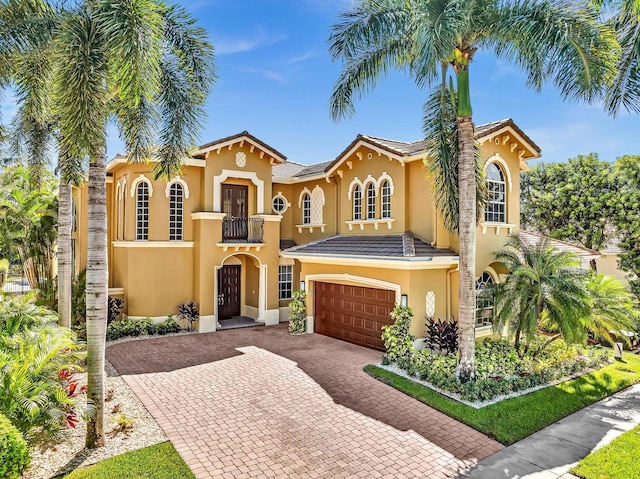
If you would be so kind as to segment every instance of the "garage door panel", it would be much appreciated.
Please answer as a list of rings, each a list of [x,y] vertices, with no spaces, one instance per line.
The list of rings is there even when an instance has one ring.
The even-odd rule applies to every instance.
[[[391,324],[392,320],[389,316],[394,305],[395,291],[336,284],[315,282],[315,310],[314,315],[316,324],[315,328],[316,332],[364,346],[382,350],[384,349],[381,337],[381,329],[383,325]]]

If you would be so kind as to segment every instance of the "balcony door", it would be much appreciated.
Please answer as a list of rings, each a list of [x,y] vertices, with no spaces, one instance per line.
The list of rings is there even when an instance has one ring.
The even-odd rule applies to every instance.
[[[248,187],[240,185],[228,185],[222,184],[222,204],[223,212],[227,215],[223,222],[223,241],[246,241],[248,237],[247,202],[248,196]]]
[[[241,218],[246,219],[247,217],[248,187],[240,185],[231,185],[223,184],[222,187],[223,202],[222,200],[223,213],[226,213],[228,217],[235,218]]]

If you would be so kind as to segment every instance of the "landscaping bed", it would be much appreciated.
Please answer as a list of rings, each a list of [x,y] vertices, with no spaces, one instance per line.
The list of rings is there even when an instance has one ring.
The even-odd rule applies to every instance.
[[[365,371],[372,376],[440,411],[482,432],[506,445],[516,442],[564,417],[614,393],[640,382],[640,356],[625,353],[622,361],[616,361],[608,364],[601,368],[568,381],[478,409],[473,408],[444,396],[426,387],[373,365],[366,366]]]
[[[430,387],[454,399],[459,400],[472,407],[482,407],[518,394],[523,394],[601,367],[609,361],[607,349],[599,347],[588,347],[577,345],[567,345],[563,340],[557,340],[545,347],[543,341],[534,342],[526,352],[519,354],[513,345],[507,341],[493,341],[488,339],[476,346],[475,356],[476,372],[476,380],[463,383],[455,377],[457,356],[453,354],[433,353],[426,349],[416,352],[410,351],[400,355],[386,355],[382,366],[413,380],[419,379],[424,386]],[[396,359],[391,363],[390,358]]]

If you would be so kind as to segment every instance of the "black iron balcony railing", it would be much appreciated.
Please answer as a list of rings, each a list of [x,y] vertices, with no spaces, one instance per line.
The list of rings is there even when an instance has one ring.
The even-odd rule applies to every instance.
[[[262,243],[264,231],[264,218],[259,218],[224,217],[222,227],[222,243]]]

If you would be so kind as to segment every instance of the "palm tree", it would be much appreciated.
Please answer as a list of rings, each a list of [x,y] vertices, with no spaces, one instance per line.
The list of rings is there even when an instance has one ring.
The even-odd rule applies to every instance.
[[[595,338],[604,339],[612,343],[620,339],[629,343],[629,338],[622,331],[631,332],[635,331],[639,314],[636,309],[633,295],[626,291],[623,283],[610,276],[592,273],[589,277],[586,285],[590,295],[590,311],[588,316],[584,318],[584,326]]]
[[[143,0],[113,1],[104,0],[77,2],[59,9],[45,2],[31,2],[27,0],[12,2],[1,14],[7,31],[5,45],[0,44],[0,56],[4,50],[19,56],[42,49],[45,42],[52,44],[51,91],[59,135],[59,147],[64,153],[61,161],[89,157],[88,191],[89,195],[86,289],[88,397],[96,406],[96,416],[88,422],[86,447],[94,447],[103,445],[104,351],[107,308],[106,146],[107,121],[113,117],[118,124],[132,162],[147,162],[150,156],[152,139],[159,131],[160,144],[155,176],[168,178],[180,172],[180,166],[196,142],[196,134],[204,114],[203,105],[214,77],[213,49],[206,39],[205,30],[195,26],[193,18],[182,8],[164,2]],[[40,35],[33,35],[33,25],[40,25]]]
[[[620,55],[617,72],[605,99],[605,110],[613,116],[617,116],[623,107],[630,112],[640,113],[640,3],[636,0],[594,0],[593,3],[600,8],[604,6],[603,15],[610,23],[616,31],[617,38],[622,48],[622,54]],[[613,8],[614,15],[610,16]]]
[[[459,320],[460,334],[457,375],[463,382],[475,378],[474,356],[475,320],[475,240],[477,215],[474,128],[472,118],[469,76],[475,53],[482,48],[521,67],[528,76],[527,86],[539,90],[545,80],[552,79],[564,98],[592,100],[600,98],[614,68],[618,47],[611,29],[599,23],[595,9],[559,0],[405,0],[360,0],[331,28],[330,49],[333,59],[343,61],[343,71],[334,87],[330,102],[332,116],[337,119],[354,113],[354,100],[374,87],[377,81],[391,69],[406,71],[420,87],[440,83],[428,103],[425,130],[432,145],[429,152],[440,178],[456,178],[458,195],[437,204],[451,228],[455,222],[459,237]],[[445,80],[450,68],[456,78],[456,92]],[[446,170],[447,166],[457,167],[457,174]],[[445,113],[432,113],[434,106]]]
[[[523,355],[527,350],[520,351],[520,343],[523,336],[527,345],[531,343],[542,328],[557,332],[543,347],[561,336],[568,342],[583,342],[586,338],[585,319],[591,314],[589,289],[586,287],[587,271],[580,269],[580,262],[574,253],[555,251],[544,239],[534,246],[525,245],[516,234],[508,238],[505,249],[496,253],[496,260],[504,263],[510,272],[505,281],[486,288],[488,298],[492,304],[493,324],[495,332],[506,329],[514,339],[516,349]]]

